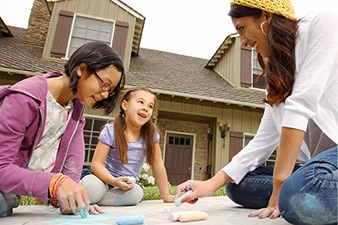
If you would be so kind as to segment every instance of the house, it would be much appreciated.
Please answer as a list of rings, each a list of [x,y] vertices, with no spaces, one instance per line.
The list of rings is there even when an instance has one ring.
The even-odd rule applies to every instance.
[[[160,144],[170,183],[177,184],[188,179],[206,179],[213,175],[227,163],[255,134],[264,110],[262,83],[257,86],[253,81],[259,72],[254,52],[250,49],[241,48],[238,34],[228,35],[210,60],[197,58],[154,50],[140,48],[142,33],[146,18],[129,6],[118,0],[35,0],[32,8],[28,29],[12,27],[0,19],[0,84],[11,84],[30,76],[41,75],[49,71],[62,70],[66,58],[79,46],[87,41],[98,40],[106,42],[119,52],[123,59],[127,73],[126,88],[142,85],[149,87],[157,96],[159,105],[157,114],[153,118],[160,131],[161,140]],[[100,110],[85,109],[86,120],[85,133],[86,155],[85,165],[88,166],[96,146],[100,127],[105,123],[112,120],[118,112],[118,108],[107,118]]]

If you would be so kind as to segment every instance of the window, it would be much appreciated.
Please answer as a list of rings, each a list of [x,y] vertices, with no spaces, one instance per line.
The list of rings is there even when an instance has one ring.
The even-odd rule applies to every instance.
[[[89,166],[92,160],[93,155],[97,144],[98,142],[98,138],[103,125],[104,125],[108,122],[110,122],[113,120],[106,118],[99,118],[86,116],[86,123],[84,128],[84,132],[85,152],[85,160],[84,164],[85,166]]]
[[[264,89],[265,87],[265,82],[263,78],[257,81],[257,77],[262,74],[262,69],[260,65],[259,64],[257,57],[257,52],[254,50],[252,50],[252,61],[253,65],[252,78],[252,87],[257,88]]]
[[[69,56],[80,46],[91,41],[101,41],[106,43],[118,52],[123,60],[125,54],[129,25],[127,22],[119,21],[115,21],[111,19],[99,18],[87,15],[77,14],[73,12],[65,11],[61,10],[59,15],[52,47],[50,52],[52,57],[60,58]]]
[[[260,79],[257,83],[256,79],[262,72],[262,68],[261,68],[257,59],[257,53],[254,49],[243,47],[241,50],[241,87],[265,89],[265,83],[264,79]]]
[[[75,15],[74,20],[73,29],[71,34],[67,57],[69,57],[77,48],[86,43],[94,41],[101,41],[111,46],[113,38],[114,22],[106,20],[94,18],[86,17],[82,15]]]
[[[254,138],[254,134],[244,134],[243,143],[243,147],[244,147]]]
[[[244,147],[254,138],[255,134],[245,133],[233,131],[230,131],[230,148],[229,155],[230,159],[236,154]],[[266,160],[265,165],[270,165],[275,163],[277,152],[277,147],[270,157]]]

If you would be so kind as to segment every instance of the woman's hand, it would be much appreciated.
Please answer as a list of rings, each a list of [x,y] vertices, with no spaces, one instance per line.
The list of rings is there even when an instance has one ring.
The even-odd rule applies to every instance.
[[[197,201],[199,197],[204,197],[209,195],[213,193],[212,189],[214,189],[209,185],[208,181],[201,181],[189,180],[177,186],[176,191],[175,199],[182,195],[185,192],[189,190],[190,190],[194,191],[181,200],[182,203],[187,202],[193,204]]]
[[[257,217],[261,219],[269,217],[270,219],[274,219],[280,216],[280,212],[278,206],[278,195],[277,197],[273,194],[270,198],[268,206],[265,208],[260,209],[253,212],[248,215],[250,217]]]
[[[280,213],[278,207],[277,208],[272,206],[268,206],[267,208],[263,208],[255,211],[249,214],[248,216],[251,217],[256,217],[256,216],[261,219],[269,217],[271,219],[272,219],[276,218],[280,216]]]
[[[70,178],[66,178],[61,184],[57,190],[56,196],[60,204],[60,206],[62,214],[77,214],[82,210],[83,215],[88,215],[90,202],[88,195],[86,191],[83,186],[77,183]]]

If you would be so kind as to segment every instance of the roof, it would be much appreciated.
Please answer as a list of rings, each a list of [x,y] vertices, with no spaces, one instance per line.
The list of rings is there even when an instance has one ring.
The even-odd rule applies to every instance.
[[[0,36],[13,36],[11,32],[8,28],[6,24],[4,22],[0,16]]]
[[[234,87],[211,69],[205,68],[209,60],[154,50],[141,48],[138,56],[132,57],[129,70],[126,76],[126,84],[130,86],[145,85],[157,93],[209,101],[226,103],[252,107],[263,108],[264,106],[261,101],[265,92],[253,89]],[[21,74],[26,75],[36,75],[56,70],[63,71],[65,60],[59,59],[42,59],[43,47],[36,46],[25,43],[24,38],[25,29],[8,26],[14,37],[0,37],[0,71],[4,72]]]
[[[233,42],[233,38],[234,39],[238,37],[239,37],[238,33],[236,33],[228,35],[216,51],[210,60],[208,61],[207,66],[207,67],[211,68],[217,64],[217,63],[224,53],[229,47]]]

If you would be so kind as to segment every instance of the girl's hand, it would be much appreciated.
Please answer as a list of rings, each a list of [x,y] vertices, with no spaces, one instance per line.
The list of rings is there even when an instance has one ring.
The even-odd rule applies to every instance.
[[[163,197],[162,198],[164,203],[173,203],[175,199],[175,196],[173,195],[168,194],[167,196]]]
[[[104,214],[105,212],[104,210],[100,208],[97,204],[93,204],[95,205],[90,205],[89,212],[91,214],[99,215],[100,214]]]
[[[128,176],[123,176],[115,178],[113,186],[119,187],[120,189],[125,191],[133,188],[135,184],[135,182],[128,183],[127,181],[130,180]]]
[[[83,215],[88,215],[90,201],[87,193],[83,186],[77,183],[70,178],[66,178],[61,184],[57,190],[56,196],[60,204],[60,206],[62,214],[77,214],[82,210]]]

